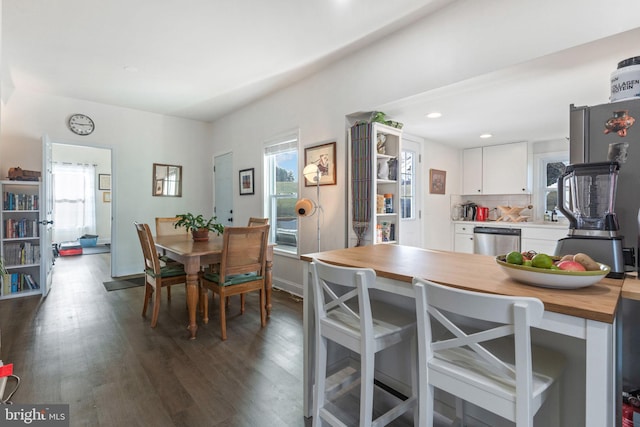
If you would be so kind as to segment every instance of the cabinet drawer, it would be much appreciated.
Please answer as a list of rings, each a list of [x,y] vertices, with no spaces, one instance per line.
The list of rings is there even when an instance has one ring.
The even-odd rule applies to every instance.
[[[458,234],[473,234],[474,225],[470,224],[455,224],[455,233]]]
[[[567,236],[568,229],[560,228],[541,228],[533,227],[529,228],[523,227],[521,231],[522,233],[522,238],[555,241]]]

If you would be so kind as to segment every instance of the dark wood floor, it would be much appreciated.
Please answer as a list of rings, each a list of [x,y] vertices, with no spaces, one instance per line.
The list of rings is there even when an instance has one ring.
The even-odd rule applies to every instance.
[[[220,341],[217,311],[213,308],[208,326],[200,324],[197,341],[187,340],[187,319],[184,286],[173,286],[171,304],[163,297],[158,326],[151,330],[149,320],[141,317],[143,287],[107,292],[101,282],[111,280],[108,269],[109,255],[98,254],[56,259],[52,291],[46,299],[24,298],[0,301],[1,356],[4,361],[14,363],[14,371],[23,379],[20,388],[13,398],[15,403],[69,403],[72,426],[301,426],[307,425],[302,415],[302,301],[284,292],[273,292],[273,314],[264,329],[260,329],[256,295],[247,297],[247,311],[240,317],[237,299],[232,301],[228,323],[228,341]]]

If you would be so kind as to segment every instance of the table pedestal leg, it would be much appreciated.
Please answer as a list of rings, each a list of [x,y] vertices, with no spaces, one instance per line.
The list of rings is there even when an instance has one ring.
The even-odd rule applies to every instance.
[[[196,334],[198,327],[196,321],[196,314],[198,303],[198,276],[197,272],[195,273],[187,273],[186,293],[189,321],[188,329],[190,332],[189,340],[190,338],[192,340],[196,338]]]

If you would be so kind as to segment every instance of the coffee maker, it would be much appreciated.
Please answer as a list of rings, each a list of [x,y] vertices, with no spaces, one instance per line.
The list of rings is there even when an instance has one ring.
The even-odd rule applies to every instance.
[[[555,252],[558,255],[585,253],[595,260],[611,267],[611,271],[608,277],[624,278],[623,237],[619,235],[619,228],[617,218],[614,210],[617,182],[620,166],[619,162],[600,162],[569,165],[562,176],[558,180],[558,208],[563,213],[570,223],[568,236],[558,241]],[[568,194],[570,199],[565,199]]]

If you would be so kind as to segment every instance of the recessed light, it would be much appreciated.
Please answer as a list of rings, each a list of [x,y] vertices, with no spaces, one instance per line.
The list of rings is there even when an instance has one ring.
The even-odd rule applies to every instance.
[[[427,118],[432,119],[439,118],[443,115],[439,112],[431,112],[426,115]]]
[[[480,135],[480,138],[484,139],[491,138],[493,135],[489,133],[485,133]]]

